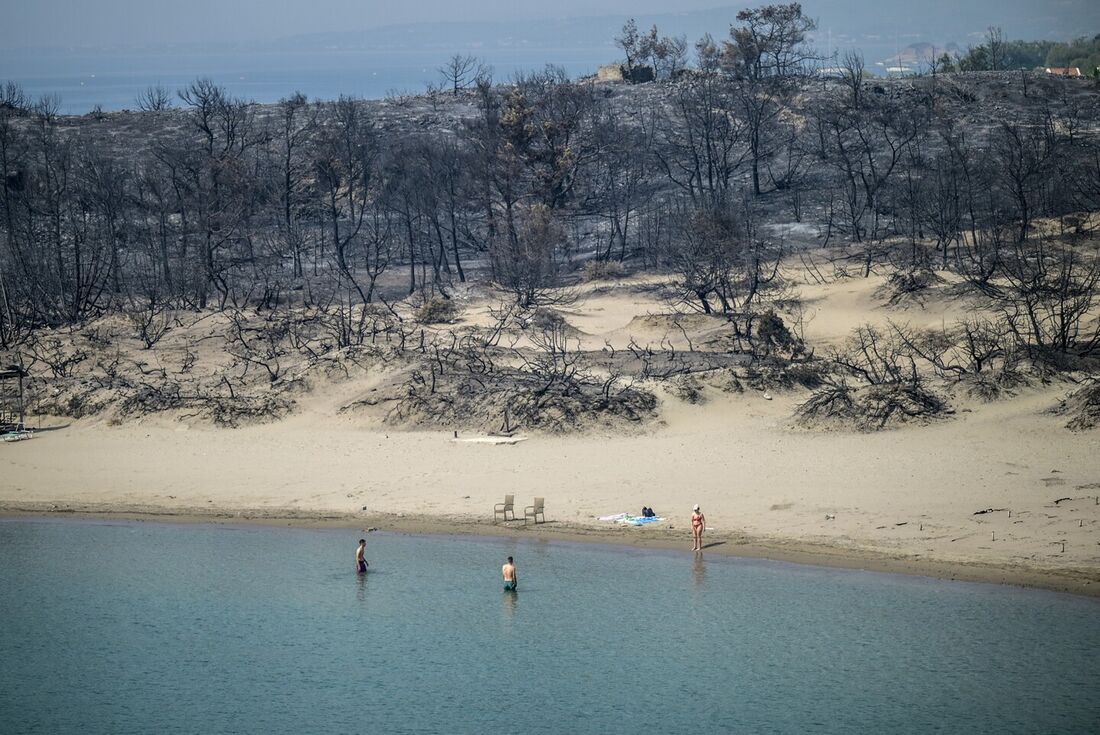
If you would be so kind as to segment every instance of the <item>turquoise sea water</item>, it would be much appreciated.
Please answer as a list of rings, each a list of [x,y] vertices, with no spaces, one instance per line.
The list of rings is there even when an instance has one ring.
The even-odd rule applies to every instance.
[[[660,732],[753,733],[1098,732],[1100,724],[1100,601],[1012,588],[818,568],[707,555],[526,540],[369,534],[367,577],[353,574],[355,531],[41,520],[0,521],[0,731],[7,733],[195,733],[252,732],[472,733],[493,732],[608,733]],[[507,554],[517,558],[520,592],[503,593],[498,570]]]

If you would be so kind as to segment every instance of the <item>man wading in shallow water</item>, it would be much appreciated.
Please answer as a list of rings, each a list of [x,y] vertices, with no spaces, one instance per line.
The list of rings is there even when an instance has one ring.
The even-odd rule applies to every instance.
[[[515,565],[511,556],[509,556],[506,563],[502,566],[502,572],[504,583],[504,590],[509,591],[517,591],[517,581],[518,583]]]
[[[365,551],[365,539],[360,539],[355,556],[357,573],[360,574],[366,573],[368,564],[364,557]]]

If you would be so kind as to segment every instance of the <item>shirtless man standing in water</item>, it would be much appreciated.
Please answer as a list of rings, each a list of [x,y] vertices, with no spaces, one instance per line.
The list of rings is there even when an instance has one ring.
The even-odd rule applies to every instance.
[[[504,583],[504,590],[509,591],[516,591],[518,580],[513,558],[509,556],[506,563],[502,566],[502,572]]]
[[[368,564],[365,558],[365,539],[360,539],[355,555],[357,574],[364,574],[367,570]]]

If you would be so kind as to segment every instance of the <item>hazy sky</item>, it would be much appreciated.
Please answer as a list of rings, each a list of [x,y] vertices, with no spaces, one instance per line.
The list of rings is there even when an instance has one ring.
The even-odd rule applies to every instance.
[[[0,0],[0,49],[33,46],[141,46],[166,43],[260,41],[300,34],[339,31],[358,31],[383,25],[437,21],[518,21],[552,18],[638,15],[691,11],[722,7],[738,8],[762,4],[764,0],[172,0]],[[1096,0],[801,0],[808,15],[820,19],[822,30],[849,31],[858,26],[894,33],[918,26],[936,26],[940,35],[949,31],[956,35],[1001,24],[1012,37],[1045,38],[1057,26],[1061,37],[1078,33],[1090,35],[1100,30],[1100,2]]]
[[[727,4],[719,0],[499,0],[43,0],[0,0],[0,46],[7,48],[44,45],[141,45],[149,43],[265,40],[293,34],[362,29],[387,24],[441,20],[529,19],[703,9]]]

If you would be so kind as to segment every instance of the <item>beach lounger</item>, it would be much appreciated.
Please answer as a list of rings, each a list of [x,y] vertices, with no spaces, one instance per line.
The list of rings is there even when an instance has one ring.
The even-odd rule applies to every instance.
[[[497,515],[501,515],[504,521],[515,520],[514,513],[514,495],[507,494],[503,503],[496,504],[494,507],[494,523]],[[512,513],[512,519],[508,518],[508,513]]]
[[[524,508],[524,522],[526,526],[527,518],[531,518],[534,523],[538,523],[538,516],[542,515],[542,522],[545,522],[544,503],[544,498],[536,497],[532,506],[528,506]]]

